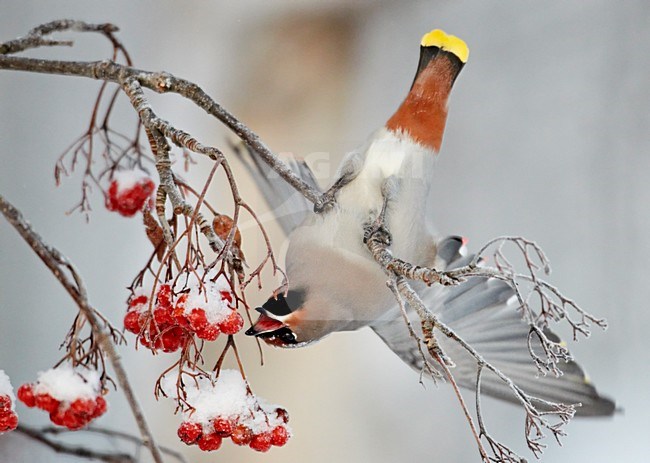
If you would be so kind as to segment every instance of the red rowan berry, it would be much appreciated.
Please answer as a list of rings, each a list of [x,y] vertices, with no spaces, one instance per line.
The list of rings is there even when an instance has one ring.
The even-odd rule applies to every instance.
[[[112,181],[109,187],[106,202],[106,206],[108,210],[117,212],[126,217],[131,217],[141,210],[150,198],[155,188],[153,181],[147,177],[143,177],[134,184],[130,185],[126,188],[122,188],[118,179]]]
[[[229,291],[220,291],[220,293],[222,300],[227,300],[229,304],[231,304],[233,299],[232,297],[232,293]]]
[[[185,332],[181,327],[175,326],[164,331],[160,336],[160,341],[162,350],[167,353],[175,351],[182,347],[186,339]]]
[[[217,325],[208,325],[204,328],[196,332],[197,336],[202,339],[209,341],[213,341],[217,339],[220,333],[219,329]]]
[[[56,411],[59,408],[60,402],[52,397],[51,395],[46,393],[44,394],[39,394],[35,396],[35,403],[36,407],[51,413]]]
[[[191,329],[197,332],[201,331],[208,325],[208,321],[206,317],[205,311],[202,309],[194,308],[190,313],[188,317],[189,322]]]
[[[159,305],[165,307],[171,307],[172,292],[170,284],[164,284],[159,287],[157,295],[157,300]]]
[[[202,426],[197,423],[187,422],[183,422],[179,427],[177,433],[181,441],[188,445],[194,444],[198,441],[202,434]]]
[[[138,334],[141,330],[140,318],[140,314],[136,311],[130,311],[125,314],[124,320],[124,325],[126,330],[135,334]]]
[[[27,383],[20,386],[17,391],[17,396],[19,400],[23,402],[27,406],[31,408],[35,406],[36,402],[34,394],[32,384]]]
[[[92,418],[96,418],[102,415],[106,412],[107,408],[107,403],[103,396],[98,396],[95,400],[95,408],[92,415]]]
[[[11,431],[17,428],[18,422],[18,416],[13,412],[11,412],[0,416],[0,433]]]
[[[267,452],[271,448],[272,444],[271,445],[272,436],[270,432],[266,432],[254,435],[250,443],[250,448],[257,451],[262,452]]]
[[[241,424],[236,426],[232,432],[231,436],[232,442],[238,445],[249,445],[253,437],[253,433],[249,428]]]
[[[214,431],[219,435],[223,437],[228,437],[232,434],[234,426],[233,422],[229,419],[225,418],[218,418],[213,421]]]
[[[0,395],[0,412],[4,411],[5,410],[9,410],[11,406],[11,400],[9,396],[5,395]]]
[[[198,445],[201,450],[206,451],[213,451],[219,449],[221,445],[222,441],[222,437],[214,433],[210,434],[203,434],[198,441]]]
[[[272,433],[271,441],[272,445],[277,446],[284,446],[287,442],[290,436],[287,430],[284,426],[277,426],[272,430],[271,435]]]
[[[244,322],[243,318],[237,311],[233,310],[226,320],[222,321],[219,325],[219,329],[226,335],[233,335],[239,332],[243,328]]]

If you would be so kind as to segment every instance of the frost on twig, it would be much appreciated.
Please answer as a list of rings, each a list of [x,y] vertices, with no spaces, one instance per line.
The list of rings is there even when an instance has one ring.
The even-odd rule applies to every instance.
[[[533,242],[521,237],[501,237],[488,242],[467,265],[450,270],[446,270],[417,266],[394,257],[389,248],[391,240],[385,221],[386,211],[390,198],[385,196],[384,206],[376,219],[365,228],[364,238],[369,251],[388,275],[388,286],[393,292],[406,321],[409,334],[417,343],[424,365],[423,370],[436,378],[442,374],[430,361],[437,362],[444,375],[453,385],[475,437],[481,457],[485,462],[512,463],[526,461],[509,447],[493,438],[486,428],[481,408],[481,381],[484,370],[488,370],[509,389],[513,397],[523,407],[525,414],[525,435],[527,446],[538,459],[546,445],[542,441],[548,432],[558,441],[565,434],[564,427],[575,414],[577,405],[551,402],[528,394],[434,314],[425,304],[409,281],[420,281],[426,284],[456,285],[471,278],[492,278],[506,282],[512,289],[519,303],[518,308],[524,321],[529,324],[528,347],[530,355],[540,374],[562,375],[558,363],[572,360],[568,350],[548,328],[550,322],[566,321],[572,329],[575,340],[579,335],[588,336],[590,325],[606,328],[606,322],[589,314],[556,288],[540,278],[539,273],[549,274],[550,270],[548,260],[540,247]],[[475,360],[477,375],[475,413],[478,426],[469,412],[449,368],[454,362],[442,349],[436,338],[436,332],[453,341]],[[507,244],[513,245],[522,257],[526,273],[519,273],[504,249]],[[406,305],[415,312],[422,324],[420,335],[414,331],[405,309]],[[491,249],[494,266],[488,266],[486,262]],[[431,358],[425,356],[421,349],[425,345]]]
[[[606,320],[593,316],[580,307],[576,302],[562,294],[557,288],[541,278],[539,273],[550,274],[550,266],[547,258],[539,246],[535,243],[522,237],[506,236],[493,239],[481,248],[468,265],[443,272],[434,268],[416,266],[397,258],[393,257],[384,240],[373,239],[368,241],[368,246],[375,259],[385,268],[397,275],[429,285],[436,283],[449,286],[461,283],[470,278],[492,278],[506,282],[512,289],[519,303],[518,307],[524,321],[530,325],[529,344],[529,352],[541,375],[549,373],[559,376],[561,372],[558,368],[559,362],[569,362],[572,358],[567,348],[551,333],[546,330],[551,322],[565,322],[570,326],[574,340],[578,340],[580,336],[589,337],[592,324],[604,330],[607,326]],[[506,257],[505,248],[510,243],[520,254],[523,259],[526,273],[517,272],[510,258]],[[534,339],[539,341],[541,352],[534,351],[533,346]],[[487,265],[491,257],[494,263],[493,267]]]
[[[549,262],[541,248],[535,243],[522,237],[506,236],[493,239],[484,245],[476,255],[471,263],[466,266],[446,272],[453,277],[467,278],[474,277],[487,277],[501,280],[509,284],[517,297],[522,318],[530,326],[529,343],[529,352],[540,374],[545,375],[550,373],[556,376],[562,375],[557,364],[572,360],[570,353],[557,337],[548,330],[550,322],[564,322],[571,327],[573,340],[578,340],[580,336],[589,337],[592,324],[604,330],[608,326],[604,319],[595,317],[584,310],[571,299],[562,294],[557,288],[541,278],[540,273],[547,275],[551,272]],[[526,273],[518,272],[510,257],[506,256],[505,245],[511,245],[523,260]],[[533,348],[533,342],[536,338],[539,342],[542,352],[536,352]],[[489,251],[492,251],[493,268],[482,262],[489,262],[490,258]]]
[[[547,328],[550,322],[559,322],[564,321],[569,324],[572,330],[574,340],[578,340],[580,335],[588,338],[592,324],[604,329],[608,326],[604,319],[595,317],[584,310],[573,300],[563,295],[557,288],[540,278],[540,272],[546,275],[550,274],[550,264],[542,249],[534,242],[521,237],[510,236],[496,238],[485,244],[468,267],[457,269],[449,273],[453,276],[459,275],[472,276],[477,275],[476,270],[479,260],[489,257],[488,251],[492,250],[494,268],[485,267],[483,276],[499,278],[510,283],[518,297],[525,322],[543,329]],[[514,246],[524,260],[527,273],[519,273],[511,261],[506,255],[504,248],[509,244]],[[539,307],[535,310],[532,298],[537,298]]]

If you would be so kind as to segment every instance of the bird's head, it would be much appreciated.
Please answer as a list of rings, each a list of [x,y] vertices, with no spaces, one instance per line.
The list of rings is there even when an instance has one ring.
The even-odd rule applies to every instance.
[[[386,128],[395,133],[409,138],[413,141],[433,150],[436,154],[440,149],[447,116],[447,100],[456,78],[468,59],[469,50],[464,41],[452,35],[447,34],[441,30],[437,29],[424,35],[421,40],[420,57],[415,77],[407,96],[402,104],[386,124]]]
[[[290,348],[301,347],[318,340],[324,336],[318,328],[319,324],[305,319],[305,292],[301,290],[289,290],[286,295],[281,293],[270,297],[262,306],[256,309],[260,314],[256,322],[245,333],[245,335],[258,337],[268,344],[275,347]]]

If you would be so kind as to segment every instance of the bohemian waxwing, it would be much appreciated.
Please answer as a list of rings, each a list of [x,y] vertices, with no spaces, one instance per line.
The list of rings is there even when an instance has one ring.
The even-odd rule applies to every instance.
[[[414,264],[442,269],[450,269],[468,264],[473,256],[466,256],[463,240],[457,236],[438,240],[428,219],[435,158],[440,149],[447,115],[447,101],[453,84],[468,58],[469,51],[464,41],[435,29],[422,38],[418,68],[409,92],[401,105],[384,126],[371,136],[365,145],[346,156],[338,170],[337,182],[342,185],[333,203],[317,214],[305,199],[254,155],[245,157],[246,164],[290,239],[286,259],[286,268],[289,284],[287,293],[273,294],[258,310],[261,316],[245,334],[257,336],[272,346],[289,348],[308,345],[336,331],[356,330],[365,326],[371,327],[396,354],[417,371],[423,367],[417,343],[409,333],[393,294],[386,286],[386,276],[364,245],[364,226],[373,221],[383,206],[386,187],[397,191],[387,210],[386,222],[392,238],[391,249],[394,255]],[[614,401],[599,395],[577,363],[571,362],[559,366],[564,374],[558,378],[551,375],[539,377],[528,348],[529,326],[521,319],[512,288],[504,282],[485,278],[473,278],[454,287],[413,285],[429,309],[528,394],[555,402],[582,403],[577,415],[611,415],[615,409]],[[462,386],[474,388],[476,380],[476,362],[459,345],[447,339],[439,339],[441,346],[456,365],[453,371],[456,381]],[[486,373],[482,381],[482,392],[509,401],[515,401],[510,389],[494,375]],[[312,172],[303,161],[289,160],[294,172],[311,185],[318,188]],[[421,324],[412,309],[408,315],[416,332],[421,336]],[[546,332],[551,339],[558,339],[552,332]]]

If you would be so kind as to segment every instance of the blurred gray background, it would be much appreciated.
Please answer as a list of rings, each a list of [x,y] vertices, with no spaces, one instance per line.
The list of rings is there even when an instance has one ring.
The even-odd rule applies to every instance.
[[[562,448],[550,442],[543,461],[600,462],[646,462],[649,454],[650,409],[648,280],[650,205],[650,4],[646,0],[612,1],[370,1],[114,2],[0,0],[0,41],[12,39],[40,23],[66,17],[117,24],[138,68],[169,71],[199,84],[258,133],[276,152],[290,152],[310,160],[325,183],[344,153],[363,142],[372,131],[383,124],[404,97],[416,68],[420,35],[437,26],[466,40],[471,50],[470,59],[455,85],[436,183],[441,199],[432,212],[441,234],[463,234],[474,249],[497,235],[518,234],[536,240],[546,251],[555,270],[550,280],[590,311],[608,318],[611,328],[573,346],[573,350],[602,392],[615,396],[625,411],[612,419],[572,421]],[[248,372],[256,393],[289,409],[295,436],[286,447],[262,455],[228,444],[209,456],[178,442],[172,404],[154,402],[153,381],[172,359],[123,347],[122,354],[157,436],[167,445],[183,450],[190,461],[309,462],[479,461],[468,427],[449,387],[419,386],[416,375],[367,330],[355,333],[334,335],[312,348],[287,352],[265,349],[266,367],[259,368],[255,343],[241,339]],[[78,174],[56,189],[52,173],[56,158],[85,128],[98,83],[82,79],[0,72],[0,192],[22,210],[44,237],[70,257],[85,276],[92,302],[118,324],[125,309],[126,287],[150,253],[138,222],[107,213],[98,194],[92,199],[95,210],[88,225],[79,214],[64,214],[80,199]],[[12,229],[0,219],[0,364],[17,386],[59,359],[56,349],[75,313],[72,302]],[[211,144],[223,146],[228,133],[215,121],[174,96],[151,97],[159,114]],[[487,400],[486,413],[494,434],[523,451],[523,415],[516,407]],[[38,456],[38,447],[18,436],[0,436],[0,462],[72,461],[65,457]],[[99,37],[75,36],[74,50],[40,50],[27,55],[92,60],[107,57],[110,49]],[[136,432],[119,392],[109,394],[111,410],[98,424]],[[244,228],[244,250],[251,261],[264,251],[252,227]],[[235,166],[246,197],[263,212],[266,207],[241,167]],[[19,408],[25,423],[44,424],[44,413]],[[279,228],[269,219],[267,224],[278,251],[287,244]],[[248,297],[259,304],[276,283],[269,278],[265,289]],[[124,105],[118,112],[131,128],[132,114]],[[226,192],[215,187],[211,200],[219,205]],[[192,171],[200,180],[203,163]]]

